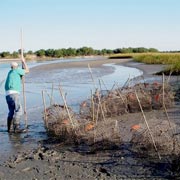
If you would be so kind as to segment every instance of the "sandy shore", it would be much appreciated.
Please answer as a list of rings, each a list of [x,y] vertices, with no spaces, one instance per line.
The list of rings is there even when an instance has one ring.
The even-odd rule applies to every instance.
[[[155,154],[153,160],[146,157],[141,157],[132,153],[129,144],[131,136],[131,129],[132,125],[142,122],[142,113],[132,113],[120,117],[112,118],[111,121],[118,121],[121,130],[121,134],[124,144],[117,150],[112,150],[93,152],[89,152],[87,147],[81,146],[65,146],[57,140],[50,138],[40,143],[42,145],[37,149],[17,154],[11,157],[6,161],[0,165],[0,179],[13,179],[17,180],[26,179],[53,179],[51,180],[60,179],[74,179],[72,180],[81,179],[138,179],[159,179],[176,178],[180,175],[169,171],[166,160],[159,161]],[[112,63],[141,69],[144,73],[145,80],[152,77],[161,80],[159,77],[152,74],[163,69],[163,65],[146,65],[133,62],[131,59],[103,59],[101,60],[94,60],[81,62],[61,63],[54,63],[54,64],[38,66],[31,69],[31,72],[44,71],[48,71],[54,69],[78,67],[87,67],[89,63],[91,67],[104,67],[101,65],[108,63]],[[179,103],[174,108],[168,110],[170,119],[173,119],[179,125],[178,119],[180,118]],[[146,115],[147,119],[154,117],[161,119],[161,120],[167,118],[162,110],[147,112]]]

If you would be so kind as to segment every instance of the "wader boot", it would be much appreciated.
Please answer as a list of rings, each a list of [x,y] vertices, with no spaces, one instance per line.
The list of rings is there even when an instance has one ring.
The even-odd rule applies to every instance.
[[[12,118],[7,118],[7,129],[8,133],[10,133],[14,132],[12,122]]]

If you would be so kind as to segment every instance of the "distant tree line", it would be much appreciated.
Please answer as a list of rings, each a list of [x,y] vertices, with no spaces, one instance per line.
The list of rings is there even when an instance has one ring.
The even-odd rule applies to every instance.
[[[114,52],[114,54],[121,53],[141,53],[154,52],[158,52],[158,50],[154,48],[148,48],[140,47],[134,48],[130,47],[128,48],[120,48],[116,49],[112,52]]]
[[[121,53],[137,53],[154,52],[158,52],[158,50],[154,48],[146,48],[142,47],[134,48],[128,47],[130,48],[118,48],[113,50],[109,49],[96,50],[90,47],[82,47],[77,49],[73,48],[69,48],[65,49],[66,48],[58,49],[46,49],[48,50],[42,49],[38,50],[34,52],[32,51],[24,52],[25,57],[26,56],[29,55],[33,55],[39,57],[50,57],[54,58],[69,57],[82,56],[101,55],[107,55]],[[15,51],[12,53],[8,52],[8,51],[0,53],[0,58],[18,58],[20,54],[20,50],[19,49],[16,53]]]

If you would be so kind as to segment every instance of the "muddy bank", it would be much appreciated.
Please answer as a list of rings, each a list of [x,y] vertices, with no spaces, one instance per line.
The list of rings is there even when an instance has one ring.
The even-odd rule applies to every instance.
[[[151,157],[140,155],[132,151],[130,142],[132,135],[131,127],[135,124],[143,123],[143,118],[141,113],[134,113],[132,114],[127,114],[122,116],[111,118],[113,122],[117,121],[120,129],[120,135],[122,138],[123,144],[116,149],[112,150],[97,151],[93,151],[88,147],[84,145],[76,146],[66,146],[59,140],[50,137],[45,140],[40,142],[40,147],[37,149],[20,152],[11,157],[0,165],[0,179],[77,179],[175,179],[179,178],[178,171],[171,166],[171,159],[164,157],[160,161],[155,151],[154,157]],[[163,78],[151,75],[156,67],[156,65],[146,67],[146,65],[140,66],[137,63],[133,66],[133,62],[128,60],[124,65],[133,67],[139,67],[143,70],[145,75],[144,78],[152,78],[160,81]],[[180,133],[180,128],[179,118],[180,120],[179,102],[177,102],[174,107],[175,108],[168,109],[168,113],[171,120],[177,124],[177,134]],[[163,110],[153,110],[153,111],[145,113],[147,120],[154,118],[158,119],[159,121],[166,120],[167,118]],[[33,68],[33,71],[41,71],[52,70],[53,68],[57,68],[58,64],[52,66],[47,65],[40,67]],[[122,60],[112,60],[116,63],[122,62]],[[84,66],[87,66],[87,62],[84,62]],[[98,65],[101,66],[102,62]],[[68,64],[66,66],[70,67]],[[161,66],[157,68],[162,68]]]
[[[120,179],[177,179],[179,175],[173,174],[169,175],[168,171],[172,168],[164,161],[158,162],[155,158],[150,161],[148,158],[144,157],[133,156],[130,150],[126,146],[118,151],[113,151],[99,152],[95,154],[88,154],[80,152],[70,151],[62,151],[60,152],[42,147],[37,150],[32,151],[28,152],[22,154],[16,158],[10,160],[0,167],[1,178],[6,179],[17,179],[21,180],[26,179],[66,179],[106,179],[104,180],[113,179],[111,180]]]
[[[119,120],[121,136],[124,142],[118,149],[93,152],[90,148],[83,145],[77,146],[66,146],[59,140],[50,137],[46,140],[41,142],[41,146],[37,149],[22,152],[11,157],[0,166],[0,177],[3,179],[64,179],[175,179],[179,177],[178,171],[172,166],[171,161],[168,157],[163,157],[160,161],[155,151],[154,153],[154,157],[149,157],[145,155],[140,155],[132,151],[130,141],[132,135],[131,130],[132,125],[142,122],[142,116],[139,112],[134,114],[126,115],[122,117],[111,119],[112,121]],[[159,119],[159,120],[166,119],[165,115],[163,111],[146,112],[146,116],[148,120],[155,117]],[[170,118],[177,121],[179,116],[178,107],[176,109],[169,111]]]
[[[131,60],[129,59],[114,59],[100,58],[102,59],[93,60],[95,59],[82,61],[68,62],[55,63],[40,65],[42,66],[37,66],[31,69],[33,71],[31,71],[32,73],[38,71],[44,71],[48,70],[48,71],[56,69],[69,68],[73,68],[88,67],[88,63],[91,67],[95,68],[102,67],[103,64],[113,63],[118,64],[128,62]]]

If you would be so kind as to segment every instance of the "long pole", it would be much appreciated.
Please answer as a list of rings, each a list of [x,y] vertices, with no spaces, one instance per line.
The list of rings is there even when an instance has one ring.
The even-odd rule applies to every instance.
[[[59,91],[62,98],[63,99],[66,110],[67,113],[70,121],[73,128],[74,131],[75,129],[75,125],[70,113],[67,105],[66,99],[63,93],[63,91],[61,85],[59,85]]]
[[[145,115],[141,104],[138,96],[136,91],[135,89],[135,93],[139,106],[141,111],[144,119],[145,121],[145,123],[149,132],[151,138],[156,152],[157,152],[159,158],[161,161],[161,157],[156,145],[153,135],[151,131],[148,123]]]
[[[28,122],[27,124],[27,118],[26,103],[25,88],[25,79],[23,75],[22,78],[22,85],[23,95],[24,109],[24,114],[25,128],[27,129],[28,124],[27,126]],[[23,32],[21,28],[21,58],[22,60],[24,56],[23,53]],[[24,68],[23,65],[22,63],[22,68]]]
[[[169,125],[171,129],[171,125],[169,117],[167,111],[165,103],[165,81],[164,72],[163,74],[162,79],[162,83],[163,93],[162,91],[163,95],[163,99],[162,101],[163,105],[163,108],[167,117],[169,124]]]
[[[44,91],[42,91],[42,96],[44,108],[44,120],[46,128],[48,129],[47,117],[46,108],[46,102],[44,94]]]

